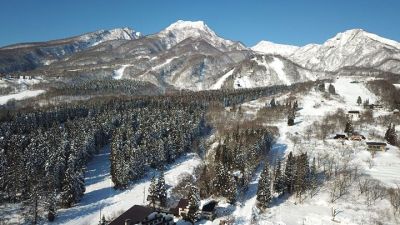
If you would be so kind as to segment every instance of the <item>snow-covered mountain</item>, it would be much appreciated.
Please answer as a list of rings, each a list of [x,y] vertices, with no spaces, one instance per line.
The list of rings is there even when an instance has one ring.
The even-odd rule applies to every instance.
[[[179,20],[157,34],[160,38],[166,45],[168,49],[169,48],[184,40],[188,38],[199,39],[203,39],[213,46],[219,49],[224,51],[229,50],[242,50],[247,48],[239,42],[224,39],[220,37],[212,30],[202,21],[187,21]]]
[[[128,28],[109,30],[103,30],[71,38],[41,43],[32,43],[10,46],[0,49],[0,72],[25,71],[34,75],[42,75],[64,77],[66,81],[70,80],[75,81],[76,77],[88,79],[136,79],[150,82],[158,86],[179,89],[202,90],[224,88],[246,88],[282,84],[286,85],[309,80],[328,78],[335,74],[357,73],[369,75],[384,72],[400,74],[400,43],[357,29],[343,32],[321,44],[311,44],[301,47],[278,44],[266,41],[262,41],[250,49],[240,43],[220,37],[202,21],[180,21],[174,23],[157,33],[152,35],[142,36],[137,32]]]
[[[372,69],[376,69],[400,74],[400,43],[387,39],[378,36],[359,29],[353,29],[338,34],[321,45],[313,44],[307,45],[296,50],[289,58],[290,59],[311,70],[318,71],[337,71],[348,68]]]
[[[137,39],[141,37],[141,33],[134,30],[130,28],[116,28],[118,29],[105,30],[101,30],[94,32],[82,35],[77,37],[80,41],[85,42],[90,46],[94,46],[107,41],[114,40],[132,40]]]
[[[261,52],[261,53],[278,55],[285,56],[285,57],[289,56],[299,49],[299,47],[298,46],[288,45],[278,44],[271,42],[263,40],[264,41],[261,41],[251,48],[254,51]]]
[[[66,56],[79,52],[108,41],[117,40],[132,40],[140,38],[141,34],[129,28],[117,28],[119,29],[105,30],[101,30],[69,38],[45,42],[25,43],[7,46],[0,48],[0,72],[5,73],[10,72],[31,70],[44,65],[48,65],[61,59]]]

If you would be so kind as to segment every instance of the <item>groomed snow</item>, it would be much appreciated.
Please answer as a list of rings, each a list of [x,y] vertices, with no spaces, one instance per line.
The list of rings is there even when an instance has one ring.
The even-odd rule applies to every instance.
[[[223,85],[226,79],[233,74],[234,69],[231,70],[218,79],[216,83],[210,87],[211,90],[215,90],[220,89]]]
[[[283,62],[279,59],[275,57],[274,57],[273,61],[270,63],[270,67],[277,73],[278,77],[284,84],[288,85],[292,84],[291,83],[288,79],[285,72],[284,71],[284,66]]]
[[[6,104],[9,100],[13,99],[17,100],[21,100],[23,99],[35,97],[45,92],[45,90],[27,90],[14,94],[0,96],[0,105]]]
[[[113,79],[120,80],[118,79],[122,79],[124,72],[126,68],[127,67],[130,65],[122,65],[120,68],[114,71]]]
[[[52,223],[44,223],[48,224],[83,225],[90,224],[97,224],[100,217],[100,209],[106,218],[112,215],[118,216],[118,214],[125,211],[136,204],[141,205],[146,204],[145,197],[150,184],[150,180],[153,174],[158,174],[154,171],[149,171],[146,176],[133,184],[125,190],[115,190],[109,173],[110,167],[110,163],[109,159],[110,151],[107,146],[99,154],[94,156],[92,160],[88,165],[85,176],[86,191],[81,201],[72,208],[59,210],[57,219]],[[174,187],[177,183],[177,178],[186,173],[193,174],[194,169],[201,163],[201,159],[194,153],[190,153],[177,159],[172,165],[168,166],[165,172],[165,179],[167,187]]]

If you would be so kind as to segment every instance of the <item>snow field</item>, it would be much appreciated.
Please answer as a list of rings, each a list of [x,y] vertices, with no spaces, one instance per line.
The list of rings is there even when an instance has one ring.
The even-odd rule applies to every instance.
[[[0,105],[4,105],[5,104],[10,100],[12,99],[19,100],[35,97],[45,92],[45,90],[27,90],[14,94],[7,95],[1,96],[0,97]]]

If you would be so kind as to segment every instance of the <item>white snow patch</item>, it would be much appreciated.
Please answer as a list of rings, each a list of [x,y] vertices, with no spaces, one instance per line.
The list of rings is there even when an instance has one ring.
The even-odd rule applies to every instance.
[[[254,51],[255,51],[267,54],[275,54],[284,56],[288,56],[294,53],[299,47],[290,45],[278,44],[271,42],[262,40],[254,46],[250,48]]]
[[[0,105],[6,104],[9,100],[13,99],[17,100],[21,100],[23,99],[35,97],[45,92],[45,90],[26,90],[19,93],[7,95],[0,96]]]
[[[274,57],[273,61],[270,63],[270,67],[278,74],[278,78],[282,81],[283,81],[284,84],[288,85],[292,84],[291,83],[286,75],[286,74],[283,69],[284,67],[284,66],[283,62],[279,59],[275,57]]]
[[[114,71],[113,79],[114,79],[118,80],[122,78],[123,75],[126,68],[127,67],[131,65],[122,65],[120,68]]]
[[[152,70],[157,70],[162,68],[167,65],[172,61],[177,58],[180,58],[178,57],[171,57],[173,58],[166,59],[164,63],[159,64],[153,67]]]
[[[364,172],[368,174],[372,177],[383,182],[386,185],[392,187],[397,187],[397,185],[400,185],[400,163],[399,150],[391,145],[388,151],[384,152],[378,152],[373,159],[373,164],[372,168],[366,168]]]
[[[209,88],[212,90],[220,89],[224,83],[227,78],[233,74],[234,69],[231,70],[218,79],[216,83]]]

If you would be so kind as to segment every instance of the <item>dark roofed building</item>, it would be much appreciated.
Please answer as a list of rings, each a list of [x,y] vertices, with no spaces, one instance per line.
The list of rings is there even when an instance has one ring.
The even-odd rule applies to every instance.
[[[345,134],[335,134],[337,135],[333,137],[333,139],[346,140],[348,139]]]
[[[202,217],[209,220],[214,220],[215,218],[215,209],[218,203],[218,202],[213,200],[203,205],[201,213]]]
[[[109,225],[133,225],[137,224],[144,225],[171,225],[175,224],[173,220],[173,216],[165,213],[160,212],[156,212],[152,209],[147,207],[138,205],[135,205],[129,209],[111,222]]]
[[[177,217],[184,217],[188,212],[189,200],[184,198],[181,198],[176,207],[171,209],[171,213]]]

